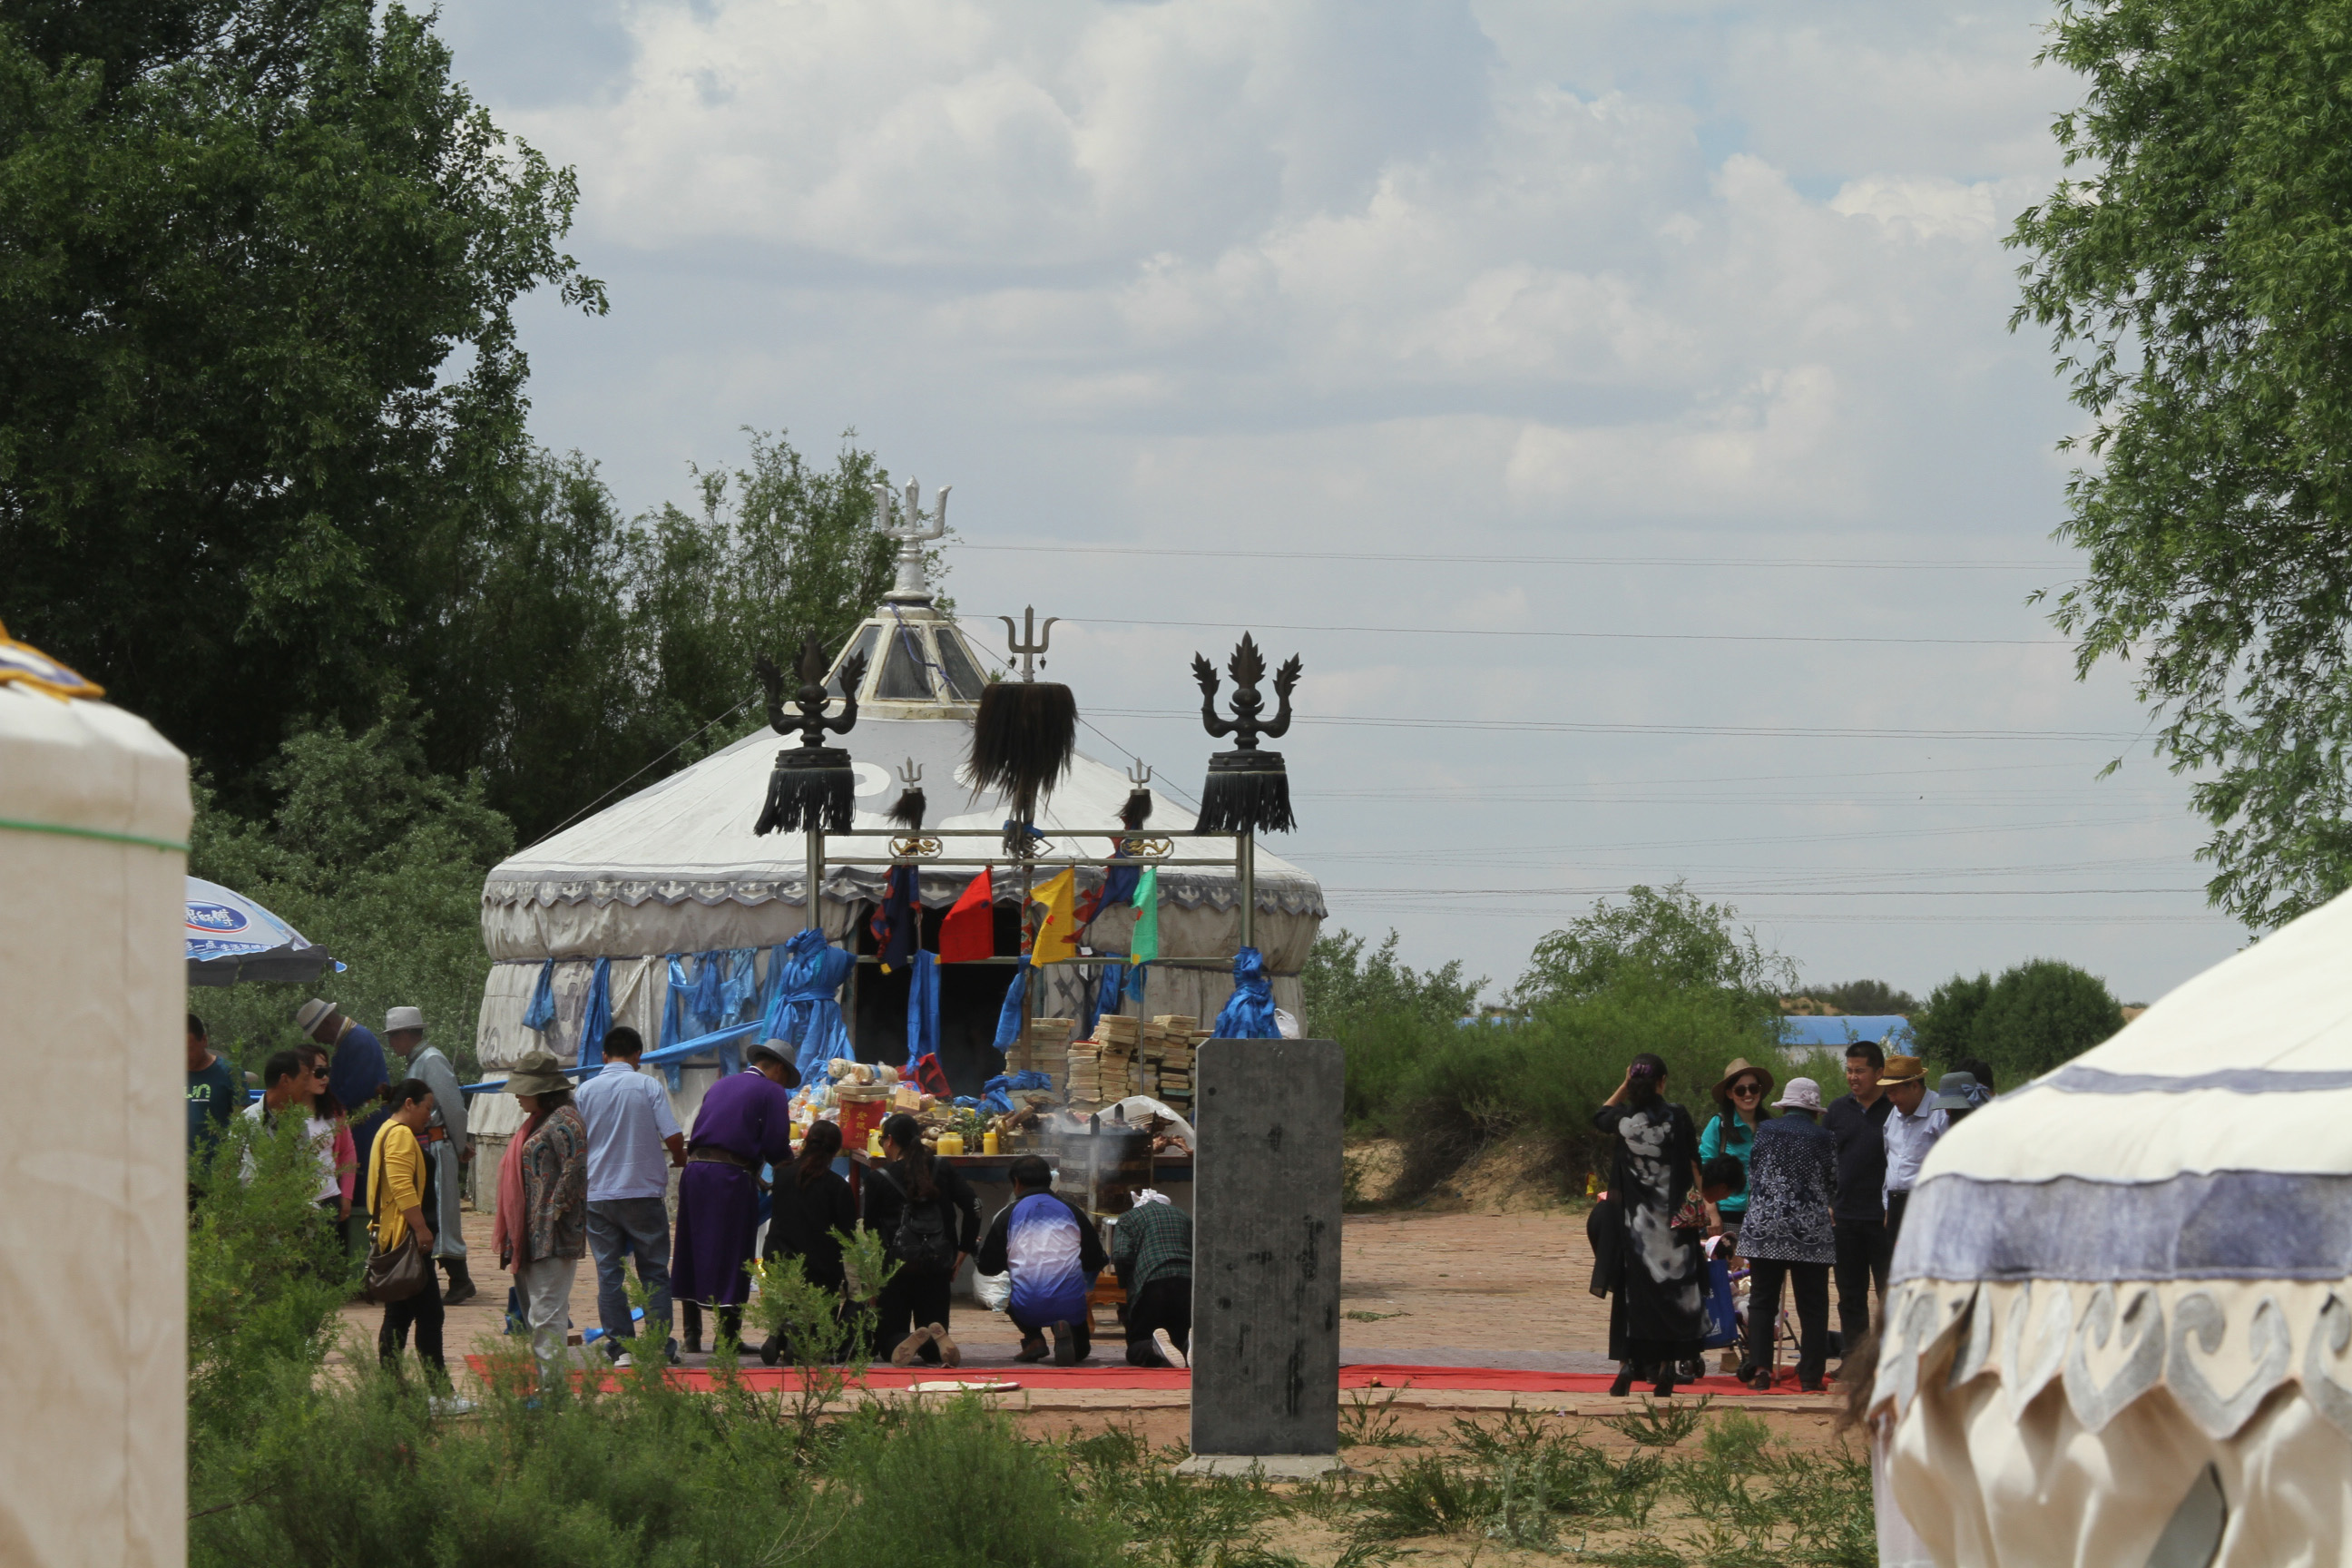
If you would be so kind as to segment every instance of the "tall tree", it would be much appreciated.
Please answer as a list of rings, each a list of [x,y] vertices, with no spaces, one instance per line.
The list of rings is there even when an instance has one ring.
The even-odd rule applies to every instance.
[[[1587,997],[1624,985],[1720,989],[1759,999],[1789,990],[1796,984],[1793,965],[1783,957],[1762,950],[1752,928],[1738,926],[1736,908],[1704,902],[1679,879],[1660,889],[1638,884],[1629,889],[1622,903],[1597,899],[1591,911],[1538,940],[1512,998],[1520,1005]]]
[[[450,78],[450,56],[424,16],[360,0],[214,0],[209,4],[12,2],[0,7],[0,613],[15,631],[85,670],[208,763],[235,796],[304,714],[366,724],[431,662],[445,584],[523,449],[525,359],[515,340],[513,301],[542,285],[592,313],[604,309],[604,289],[559,248],[576,199],[572,175],[505,136]]]
[[[2344,0],[2062,0],[2045,58],[2083,74],[2085,100],[2054,127],[2069,172],[2048,200],[2021,215],[2010,242],[2030,253],[2016,323],[2049,327],[2074,398],[2095,420],[2059,537],[2088,552],[2088,578],[2057,598],[2054,621],[2075,637],[2078,674],[2109,658],[2138,659],[2137,691],[2165,716],[2158,744],[2178,770],[2200,773],[2192,799],[2210,822],[2210,899],[2256,927],[2284,922],[2352,884],[2352,787],[2346,777],[2352,710],[2352,405],[2343,370],[2352,352],[2352,12]]]
[[[489,797],[530,842],[630,783],[648,784],[759,725],[753,658],[763,651],[786,664],[803,635],[815,634],[831,651],[889,586],[893,546],[872,525],[873,487],[883,476],[872,455],[846,442],[829,468],[810,463],[783,436],[751,432],[741,465],[697,471],[693,509],[670,504],[629,521],[585,459],[536,452],[515,465],[479,529],[464,540],[438,613],[427,751],[436,771],[484,773]]]

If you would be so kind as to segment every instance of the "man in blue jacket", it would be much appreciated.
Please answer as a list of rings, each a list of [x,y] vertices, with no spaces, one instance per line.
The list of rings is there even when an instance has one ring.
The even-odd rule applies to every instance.
[[[1046,1334],[1052,1334],[1052,1357],[1056,1365],[1072,1365],[1090,1354],[1087,1299],[1108,1258],[1091,1219],[1051,1191],[1052,1173],[1045,1160],[1032,1154],[1014,1161],[1008,1173],[1015,1190],[1014,1201],[995,1219],[975,1258],[975,1269],[983,1275],[1011,1275],[1007,1314],[1024,1337],[1016,1360],[1039,1362],[1047,1356]]]

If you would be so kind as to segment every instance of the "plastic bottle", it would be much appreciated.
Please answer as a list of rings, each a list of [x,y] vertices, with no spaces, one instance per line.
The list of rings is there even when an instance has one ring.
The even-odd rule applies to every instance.
[[[964,1140],[960,1132],[950,1131],[941,1135],[938,1140],[935,1152],[940,1157],[953,1158],[961,1156],[965,1153]]]
[[[982,1140],[982,1152],[987,1155],[997,1155],[1002,1152],[1000,1133],[995,1130],[990,1129],[984,1132]]]
[[[870,1158],[882,1158],[884,1152],[882,1146],[880,1130],[877,1126],[869,1130],[866,1152]]]

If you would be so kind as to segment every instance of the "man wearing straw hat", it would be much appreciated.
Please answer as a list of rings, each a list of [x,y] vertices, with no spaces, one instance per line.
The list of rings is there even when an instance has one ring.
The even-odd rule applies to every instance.
[[[1923,1060],[1916,1056],[1890,1056],[1879,1082],[1894,1108],[1884,1125],[1886,1163],[1885,1184],[1887,1226],[1886,1245],[1891,1255],[1910,1192],[1931,1149],[1950,1125],[1948,1114],[1928,1101]]]
[[[418,1138],[433,1168],[433,1192],[436,1213],[429,1216],[436,1237],[434,1256],[446,1273],[448,1283],[441,1303],[456,1305],[478,1294],[469,1274],[461,1216],[462,1168],[470,1162],[472,1152],[467,1131],[466,1099],[452,1064],[436,1047],[427,1044],[424,1016],[415,1006],[394,1006],[386,1013],[384,1045],[407,1061],[409,1077],[425,1081],[433,1092],[433,1110]]]

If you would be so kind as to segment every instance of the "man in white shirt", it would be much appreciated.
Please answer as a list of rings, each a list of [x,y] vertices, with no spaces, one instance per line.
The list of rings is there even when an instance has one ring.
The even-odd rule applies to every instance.
[[[625,1285],[625,1262],[633,1257],[638,1279],[650,1293],[646,1309],[649,1326],[670,1321],[669,1227],[666,1200],[669,1170],[685,1164],[685,1142],[661,1081],[638,1070],[643,1041],[634,1027],[613,1027],[603,1043],[605,1064],[600,1073],[583,1081],[574,1098],[588,1131],[587,1237],[597,1272],[599,1317],[608,1352],[618,1365],[631,1364],[625,1342],[636,1337]],[[675,1361],[674,1339],[667,1346]]]
[[[1927,1104],[1924,1062],[1915,1056],[1889,1056],[1879,1082],[1893,1108],[1883,1127],[1886,1156],[1884,1184],[1886,1210],[1886,1247],[1891,1254],[1908,1197],[1928,1152],[1950,1125],[1948,1114]]]

